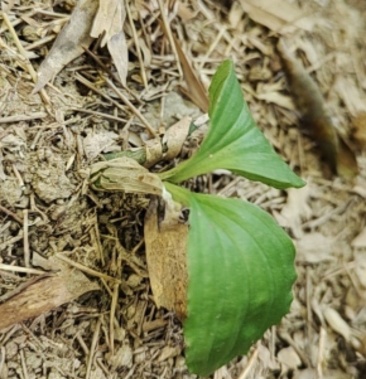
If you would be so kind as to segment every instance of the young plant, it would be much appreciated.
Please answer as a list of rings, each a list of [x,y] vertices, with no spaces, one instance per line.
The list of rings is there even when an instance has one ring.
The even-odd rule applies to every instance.
[[[210,129],[198,151],[189,159],[171,170],[159,174],[166,188],[176,201],[190,208],[187,255],[188,275],[187,316],[184,325],[187,364],[191,371],[206,376],[238,355],[246,353],[251,345],[272,325],[278,323],[288,311],[292,298],[292,286],[296,278],[294,263],[295,250],[292,241],[269,214],[254,205],[240,199],[226,199],[215,196],[193,193],[176,185],[184,180],[219,169],[227,169],[238,175],[278,188],[301,187],[305,184],[285,163],[275,152],[256,125],[245,102],[231,61],[224,61],[214,76],[209,90],[210,106],[209,111]]]
[[[250,347],[272,325],[278,323],[288,311],[292,298],[292,287],[296,277],[294,266],[295,249],[291,240],[268,213],[247,201],[194,193],[177,185],[185,180],[218,169],[227,169],[236,174],[278,188],[301,187],[305,184],[285,163],[275,152],[256,125],[245,102],[231,61],[224,61],[214,76],[209,90],[210,106],[209,110],[210,128],[198,151],[189,159],[170,170],[159,174],[160,179],[137,164],[125,159],[97,163],[92,170],[91,178],[95,186],[100,189],[157,194],[167,199],[166,190],[170,193],[174,200],[189,208],[189,226],[186,257],[188,276],[188,290],[183,292],[187,305],[184,329],[187,365],[192,372],[206,376],[238,355],[246,353]],[[164,254],[164,246],[159,246],[159,253]]]

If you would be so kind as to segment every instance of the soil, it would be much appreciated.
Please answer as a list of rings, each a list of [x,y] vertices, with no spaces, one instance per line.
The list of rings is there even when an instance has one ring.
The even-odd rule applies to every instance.
[[[100,62],[85,52],[65,66],[41,92],[33,93],[35,72],[49,53],[55,39],[74,8],[74,1],[9,1],[1,4],[0,16],[0,307],[25,294],[36,284],[44,291],[23,300],[22,306],[14,310],[14,320],[33,307],[43,310],[34,317],[14,322],[0,318],[0,349],[0,379],[115,378],[194,379],[185,364],[182,325],[172,312],[157,308],[151,291],[144,247],[144,216],[149,203],[149,196],[97,191],[89,187],[89,171],[92,164],[102,159],[103,154],[141,148],[149,138],[146,122],[159,134],[187,115],[196,119],[204,113],[180,91],[187,83],[181,73],[181,66],[162,25],[159,1],[138,1],[130,3],[131,18],[127,17],[124,28],[128,47],[127,89],[120,86],[115,67],[107,49],[95,39],[89,49]],[[169,26],[201,81],[206,88],[216,68],[227,57],[232,58],[247,101],[258,125],[278,152],[307,183],[304,189],[283,191],[220,172],[198,178],[190,184],[201,191],[250,200],[270,212],[292,237],[297,248],[295,298],[289,314],[254,345],[246,356],[239,357],[212,375],[214,379],[284,378],[301,379],[366,379],[366,165],[365,144],[366,82],[365,3],[355,0],[270,1],[264,9],[259,1],[169,1]],[[281,38],[297,55],[320,88],[337,131],[348,141],[357,157],[358,173],[354,178],[330,176],[315,144],[300,128],[300,118],[289,92],[276,46]],[[191,154],[198,142],[191,138],[185,142],[180,156],[168,162],[161,161],[151,167],[152,171],[162,170]],[[47,298],[50,271],[63,271],[54,303]],[[133,108],[121,100],[107,83],[106,77],[113,81],[130,101]],[[56,299],[61,289],[67,292],[60,300]],[[92,83],[92,88],[85,85],[80,76]],[[292,14],[301,15],[290,20],[285,18]]]

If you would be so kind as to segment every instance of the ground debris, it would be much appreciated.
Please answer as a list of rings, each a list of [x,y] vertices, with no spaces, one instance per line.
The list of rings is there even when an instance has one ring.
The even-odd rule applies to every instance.
[[[154,142],[161,144],[159,159],[153,154],[149,171],[160,172],[193,153],[205,133],[186,141],[186,134],[169,155],[169,127],[188,116],[195,120],[202,112],[178,92],[184,83],[182,64],[172,42],[175,38],[204,88],[208,88],[213,73],[224,58],[232,57],[246,99],[256,121],[277,151],[309,184],[304,193],[279,191],[220,172],[188,181],[187,188],[252,201],[273,214],[289,232],[298,246],[297,270],[298,276],[291,312],[243,357],[239,357],[212,375],[216,379],[316,379],[363,379],[365,375],[365,334],[366,316],[364,250],[366,161],[362,141],[362,116],[365,105],[365,12],[361,1],[349,0],[275,1],[261,9],[258,1],[130,1],[123,30],[129,58],[128,67],[122,58],[122,68],[127,70],[126,87],[106,48],[99,47],[103,39],[96,40],[88,51],[71,62],[44,88],[42,97],[33,93],[33,75],[50,50],[75,5],[76,1],[37,2],[2,1],[1,6],[11,25],[10,29],[0,14],[0,268],[0,298],[4,303],[31,278],[39,277],[40,263],[34,258],[61,256],[67,259],[66,268],[72,272],[82,271],[90,283],[98,283],[99,289],[29,320],[4,328],[0,334],[0,375],[10,378],[68,378],[197,379],[186,369],[182,326],[173,313],[156,306],[149,279],[143,238],[144,219],[150,200],[147,196],[96,192],[87,187],[90,164],[103,160],[102,154],[144,149]],[[357,159],[359,171],[355,187],[339,178],[324,179],[322,162],[314,152],[312,140],[301,134],[296,127],[298,118],[286,87],[279,56],[274,48],[280,34],[296,52],[322,93],[337,132],[348,138],[353,129],[358,144]],[[350,340],[328,323],[324,312],[331,308],[352,332]],[[175,143],[178,136],[171,131]]]
[[[21,292],[15,289],[13,297],[7,294],[7,300],[0,305],[0,330],[31,318],[37,317],[50,311],[51,310],[76,299],[87,292],[98,290],[99,288],[97,284],[91,282],[79,271],[74,270],[53,260],[52,268],[57,271],[50,275],[46,274],[40,277],[36,280],[32,279],[27,283],[23,284]]]

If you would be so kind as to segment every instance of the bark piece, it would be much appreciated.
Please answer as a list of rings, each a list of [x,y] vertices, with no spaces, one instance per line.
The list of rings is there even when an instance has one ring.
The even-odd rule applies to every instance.
[[[156,305],[174,311],[181,320],[185,318],[186,312],[187,284],[188,280],[186,256],[188,229],[188,225],[179,221],[180,210],[171,201],[170,205],[165,207],[165,216],[163,222],[159,222],[158,205],[158,200],[154,198],[151,202],[145,218],[145,224],[144,229],[146,252],[150,281]]]
[[[0,304],[0,330],[28,319],[36,317],[73,300],[88,292],[98,290],[99,286],[95,283],[90,281],[82,272],[62,263],[56,263],[61,270],[51,275],[47,274],[38,280],[30,279],[29,284],[24,290],[18,293],[2,304]]]

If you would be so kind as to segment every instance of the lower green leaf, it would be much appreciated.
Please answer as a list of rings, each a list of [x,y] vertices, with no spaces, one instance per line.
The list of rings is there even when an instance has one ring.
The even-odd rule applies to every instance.
[[[252,344],[261,337],[270,326],[279,322],[288,311],[292,298],[292,286],[296,278],[294,263],[295,250],[292,241],[271,216],[258,207],[245,201],[234,199],[225,199],[210,195],[194,194],[184,189],[171,184],[164,183],[175,199],[190,207],[190,228],[188,240],[188,312],[184,327],[185,338],[187,347],[186,358],[189,369],[200,375],[208,375],[216,369],[230,361],[235,356],[246,353]]]

